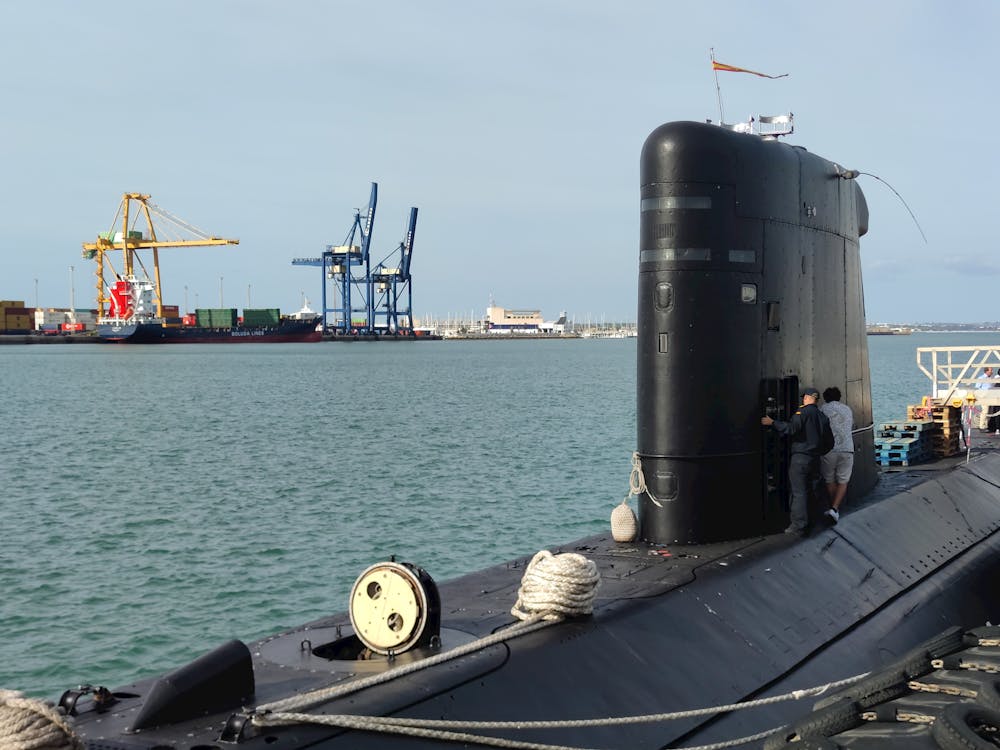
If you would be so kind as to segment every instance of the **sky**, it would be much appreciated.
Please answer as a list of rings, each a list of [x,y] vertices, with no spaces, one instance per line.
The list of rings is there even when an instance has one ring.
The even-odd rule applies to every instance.
[[[988,196],[997,192],[995,45],[1000,9],[997,1],[724,2],[545,0],[383,2],[204,0],[145,3],[0,0],[0,93],[0,299],[24,299],[28,305],[94,307],[94,263],[81,257],[81,244],[110,229],[123,192],[143,192],[155,204],[210,234],[241,240],[238,246],[164,249],[159,255],[165,304],[199,306],[300,308],[303,294],[319,307],[321,270],[290,264],[345,240],[357,209],[365,210],[372,181],[380,187],[370,254],[374,262],[391,257],[403,238],[411,205],[420,209],[412,257],[413,312],[417,317],[482,316],[487,305],[540,310],[548,321],[564,310],[575,320],[635,320],[638,269],[639,153],[647,135],[665,121],[719,119],[719,102],[729,123],[754,115],[795,112],[795,133],[786,140],[845,166],[878,175],[902,196],[871,177],[859,177],[871,213],[869,233],[861,241],[868,322],[971,322],[1000,320],[1000,257],[988,239]],[[735,73],[711,73],[712,49],[719,62],[788,77],[775,80]]]

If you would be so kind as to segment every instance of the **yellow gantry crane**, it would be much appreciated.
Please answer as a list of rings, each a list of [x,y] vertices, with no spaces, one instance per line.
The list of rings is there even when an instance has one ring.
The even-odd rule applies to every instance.
[[[114,228],[121,217],[121,229],[100,233],[96,241],[83,243],[83,257],[96,260],[97,304],[99,317],[103,317],[106,305],[112,301],[108,295],[112,285],[105,274],[110,273],[118,280],[135,280],[138,266],[146,280],[150,280],[149,273],[139,254],[142,250],[152,250],[153,282],[157,317],[163,318],[163,299],[161,293],[158,248],[238,244],[239,240],[211,236],[149,202],[150,195],[137,193],[124,193],[112,226]],[[158,238],[153,216],[162,221],[161,227],[168,227],[162,235],[172,234],[170,239]],[[110,253],[121,252],[120,271],[116,270]]]

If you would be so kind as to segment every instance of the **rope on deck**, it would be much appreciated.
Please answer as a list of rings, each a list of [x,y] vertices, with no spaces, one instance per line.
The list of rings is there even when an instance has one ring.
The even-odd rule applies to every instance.
[[[21,692],[10,690],[0,689],[0,748],[7,750],[84,750],[84,745],[62,713],[43,701],[26,697]]]
[[[746,702],[664,713],[609,718],[541,721],[456,721],[334,714],[273,713],[254,717],[254,724],[258,726],[276,726],[309,723],[356,730],[378,732],[523,750],[588,750],[577,746],[551,745],[473,734],[459,730],[516,730],[607,727],[661,722],[706,716],[751,709],[784,701],[814,697],[859,681],[869,674],[865,673],[822,685]],[[719,750],[758,740],[770,735],[782,727],[775,727],[756,734],[710,744],[686,747],[682,750]]]

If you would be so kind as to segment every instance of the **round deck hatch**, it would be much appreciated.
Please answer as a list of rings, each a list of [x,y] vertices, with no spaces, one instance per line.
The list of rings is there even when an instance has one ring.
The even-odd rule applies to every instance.
[[[405,563],[381,562],[367,568],[355,582],[350,595],[349,615],[356,635],[372,651],[382,654],[405,652],[419,642],[426,628],[432,600],[436,601],[436,591],[430,596],[416,568]]]

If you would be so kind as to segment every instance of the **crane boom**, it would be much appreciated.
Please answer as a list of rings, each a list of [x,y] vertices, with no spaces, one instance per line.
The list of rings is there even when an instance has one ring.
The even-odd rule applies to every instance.
[[[161,287],[158,252],[160,248],[193,247],[239,244],[239,240],[213,236],[198,229],[149,202],[150,195],[138,193],[124,193],[112,226],[121,218],[120,231],[113,230],[99,234],[95,241],[82,243],[83,257],[96,260],[96,282],[98,317],[123,321],[140,315],[144,320],[163,319],[163,301]],[[154,214],[174,229],[194,238],[175,237],[159,239],[153,218]],[[149,273],[139,254],[142,250],[152,252],[153,279],[149,279]],[[121,252],[121,273],[114,270],[111,253]],[[134,229],[141,219],[145,222],[145,231]],[[137,262],[143,273],[143,278],[138,278],[136,266]],[[146,305],[155,301],[155,312]],[[114,280],[107,278],[107,273],[114,273]],[[132,212],[134,202],[137,210]]]

